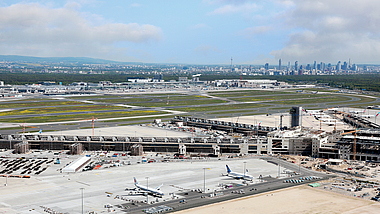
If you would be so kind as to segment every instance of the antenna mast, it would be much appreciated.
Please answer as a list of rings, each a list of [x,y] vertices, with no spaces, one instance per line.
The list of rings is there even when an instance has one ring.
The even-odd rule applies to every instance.
[[[233,58],[231,56],[231,73],[232,71]]]

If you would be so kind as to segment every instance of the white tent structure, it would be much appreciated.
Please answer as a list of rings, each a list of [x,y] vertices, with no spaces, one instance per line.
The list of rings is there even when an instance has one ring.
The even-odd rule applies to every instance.
[[[91,157],[84,156],[79,158],[70,164],[64,167],[62,170],[63,173],[74,173],[78,171],[79,169],[85,165],[90,162],[91,158]]]

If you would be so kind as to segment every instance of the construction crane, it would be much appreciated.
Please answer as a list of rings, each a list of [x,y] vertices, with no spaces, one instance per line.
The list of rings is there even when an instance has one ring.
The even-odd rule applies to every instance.
[[[94,118],[94,116],[92,116],[92,119],[88,119],[82,120],[80,121],[92,121],[92,136],[94,136],[94,124],[95,120],[99,119],[98,118]]]
[[[36,128],[38,127],[31,126],[27,126],[26,123],[22,123],[24,124],[20,124],[19,126],[23,127],[23,134],[25,134],[25,128]]]
[[[353,148],[353,159],[355,162],[356,158],[356,141],[357,133],[357,129],[355,126],[355,130],[343,133],[341,133],[341,135],[345,135],[349,134],[354,133],[354,137]]]

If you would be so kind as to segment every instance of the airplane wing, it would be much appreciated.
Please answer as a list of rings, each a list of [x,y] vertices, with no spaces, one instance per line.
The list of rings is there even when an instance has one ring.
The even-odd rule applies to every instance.
[[[229,175],[229,177],[231,177],[235,179],[242,179],[244,177],[235,175]]]
[[[154,189],[159,190],[160,190],[160,188],[164,185],[162,184]]]
[[[136,188],[126,188],[125,191],[138,191],[140,189]]]

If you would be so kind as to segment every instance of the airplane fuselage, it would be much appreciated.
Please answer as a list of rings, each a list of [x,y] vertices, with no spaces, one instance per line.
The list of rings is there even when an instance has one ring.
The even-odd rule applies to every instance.
[[[154,194],[157,195],[161,195],[161,196],[165,194],[161,191],[153,188],[146,187],[138,184],[135,184],[135,186],[141,190],[146,191],[148,193]]]
[[[234,172],[227,166],[229,165],[226,165],[227,171],[227,176],[232,177],[238,179],[252,180],[251,181],[253,180],[253,176],[246,174]]]

